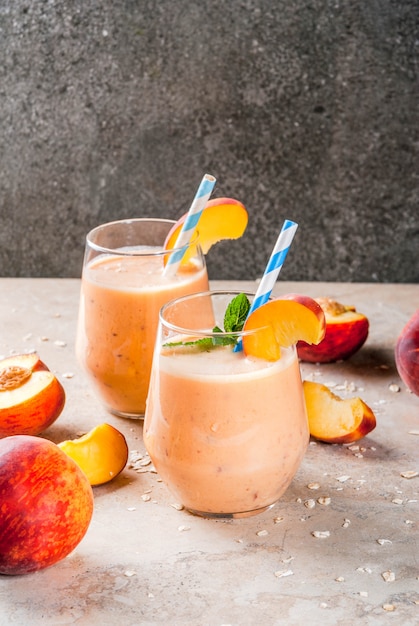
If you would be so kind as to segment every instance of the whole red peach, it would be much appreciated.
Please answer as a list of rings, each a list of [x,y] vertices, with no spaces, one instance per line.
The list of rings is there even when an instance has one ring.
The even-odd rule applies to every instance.
[[[93,492],[88,480],[77,464],[53,443],[43,438],[25,435],[15,435],[0,440],[0,574],[13,575],[25,574],[51,566],[69,554],[79,543],[88,529],[93,511]]]
[[[405,384],[415,395],[419,395],[419,308],[408,321],[401,331],[396,343],[395,352],[395,356],[396,366],[401,379]]]
[[[297,347],[298,356],[303,361],[318,363],[327,363],[347,359],[360,349],[367,339],[369,331],[369,321],[365,315],[356,311],[355,307],[342,304],[329,298],[315,298],[325,312],[326,328],[324,339],[318,345],[309,345],[304,342],[298,342]]]
[[[65,402],[65,393],[63,387],[56,377],[40,359],[37,353],[16,355],[0,360],[0,437],[19,434],[38,435],[54,422],[62,412]]]

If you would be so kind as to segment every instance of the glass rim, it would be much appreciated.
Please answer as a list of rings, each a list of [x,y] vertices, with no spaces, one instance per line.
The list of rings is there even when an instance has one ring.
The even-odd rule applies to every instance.
[[[199,233],[186,244],[168,249],[163,248],[155,250],[125,250],[118,248],[107,247],[96,243],[92,241],[92,236],[96,233],[108,227],[116,226],[124,224],[137,223],[152,223],[165,224],[169,226],[174,226],[177,222],[177,220],[165,218],[143,217],[141,218],[126,218],[119,220],[110,221],[99,225],[90,230],[86,236],[86,244],[95,251],[107,254],[116,254],[119,256],[160,256],[171,255],[175,252],[188,248],[194,245],[199,246]],[[171,231],[168,227],[167,235]],[[161,245],[163,247],[164,240]]]
[[[189,294],[170,300],[162,306],[159,312],[159,321],[166,328],[180,334],[193,335],[199,338],[208,337],[212,338],[233,337],[239,338],[257,333],[264,329],[268,328],[269,324],[245,331],[227,332],[228,331],[214,332],[208,330],[194,329],[183,327],[168,321],[164,317],[166,310],[175,304],[184,301],[206,296],[229,295],[233,298],[238,295],[243,294],[250,298],[254,298],[256,294],[248,291],[223,289],[215,290],[211,290]]]

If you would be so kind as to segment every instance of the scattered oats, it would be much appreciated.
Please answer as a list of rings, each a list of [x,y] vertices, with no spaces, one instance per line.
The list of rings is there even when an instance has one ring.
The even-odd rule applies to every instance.
[[[387,539],[377,539],[377,542],[379,545],[392,544],[392,541]]]
[[[416,499],[409,499],[408,498],[407,503],[416,503],[419,501]]]
[[[323,497],[319,497],[317,500],[318,503],[325,506],[330,505],[331,501],[331,498],[329,497],[321,496]]]
[[[261,530],[256,533],[257,536],[267,536],[269,534],[267,530]]]
[[[389,391],[390,391],[394,393],[400,392],[400,388],[396,383],[395,385],[394,383],[389,385]]]
[[[328,604],[324,602],[321,602],[319,605],[320,608],[327,608],[328,606]]]
[[[70,372],[65,372],[67,373],[63,373],[62,376],[63,378],[70,379],[74,377],[74,373]]]
[[[363,597],[368,597],[368,592],[366,591],[361,591],[360,590],[359,595]]]
[[[343,582],[345,581],[344,577],[340,576],[336,578],[335,581],[338,582]]]
[[[61,313],[58,312],[54,314],[55,319],[56,318],[60,318],[61,317]]]
[[[145,490],[144,493],[147,494],[151,493],[152,491],[151,487],[150,489]]]
[[[29,333],[22,337],[23,341],[27,341],[31,339],[32,337],[32,333]]]
[[[68,344],[64,341],[60,340],[56,340],[55,342],[54,340],[54,345],[58,346],[59,347],[64,347]]]
[[[407,519],[404,523],[408,525],[414,524],[414,521],[412,520]]]
[[[276,524],[280,523],[284,521],[284,517],[275,517],[273,520],[275,524]]]
[[[236,539],[235,541],[238,543],[242,544],[243,542],[243,540],[241,539]]]
[[[327,386],[331,388],[338,386],[336,385],[338,384],[334,381],[326,381],[328,382],[323,383]]]
[[[133,570],[126,570],[124,573],[124,575],[128,577],[132,577],[132,576],[136,575],[136,572]]]
[[[45,342],[49,341],[49,338],[45,336],[41,336],[40,339],[40,341]]]
[[[359,445],[351,445],[347,447],[349,448],[348,449],[352,451],[358,451],[359,449]]]
[[[343,523],[342,526],[343,528],[347,528],[350,524],[351,522],[350,520],[345,518]]]
[[[354,456],[358,458],[363,458],[364,455],[362,453],[358,452],[359,453],[355,453]]]
[[[147,502],[151,500],[151,496],[148,494],[143,494],[141,497],[141,499],[145,502]]]
[[[153,599],[155,597],[153,593],[149,592],[148,594],[148,598]]]
[[[311,533],[313,537],[318,538],[328,538],[330,535],[330,531],[314,531]]]
[[[350,479],[351,477],[347,475],[343,475],[343,476],[338,477],[336,480],[342,483],[343,483]]]
[[[346,391],[353,392],[356,390],[356,386],[353,382],[349,383],[350,382],[346,381],[342,384],[336,385],[335,389]]]
[[[403,504],[403,499],[398,498],[394,498],[392,501],[392,503],[397,504],[395,505],[399,505]]]
[[[370,574],[372,573],[372,569],[368,567],[358,567],[356,570],[356,571],[364,573]]]
[[[289,563],[293,560],[294,560],[295,557],[291,556],[289,557],[288,557],[281,559],[281,562],[285,564]]]
[[[178,531],[182,532],[187,531],[191,530],[190,529],[190,527],[186,525],[182,525],[178,527]]]
[[[151,464],[151,459],[149,458],[145,458],[140,461],[140,465],[144,467],[145,467]]]
[[[301,503],[302,501],[302,500],[300,497],[296,499],[297,504],[298,503]]]
[[[293,571],[289,569],[290,570],[286,570],[276,571],[275,574],[276,577],[279,578],[285,577],[293,575]]]
[[[385,364],[380,364],[382,365],[379,365],[377,369],[387,370],[389,369],[389,365]]]
[[[316,503],[314,499],[309,499],[304,502],[304,506],[309,509],[314,508]]]
[[[376,451],[376,447],[372,446],[370,448],[371,451]]]
[[[411,470],[409,471],[405,471],[400,473],[401,477],[408,479],[410,479],[419,476],[419,471]]]
[[[135,511],[136,509],[136,507],[128,507],[127,510],[131,512],[131,511]]]
[[[308,489],[312,490],[316,490],[320,488],[320,484],[316,482],[312,482],[314,483],[310,483],[307,485]]]
[[[412,430],[407,432],[409,433],[407,434],[415,435],[419,435],[419,430]]]
[[[381,574],[381,575],[385,582],[394,582],[396,577],[395,578],[395,573],[389,570],[386,571]]]
[[[180,511],[184,509],[184,506],[180,503],[172,503],[171,506],[177,510]]]
[[[395,606],[392,604],[383,604],[382,607],[385,611],[391,612],[395,610]]]

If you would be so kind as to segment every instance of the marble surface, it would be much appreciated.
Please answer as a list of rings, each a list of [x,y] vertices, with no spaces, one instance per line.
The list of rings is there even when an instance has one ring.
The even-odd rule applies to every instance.
[[[315,296],[331,296],[355,305],[370,317],[370,335],[363,349],[348,362],[321,366],[302,364],[302,377],[329,383],[340,396],[360,395],[376,413],[377,429],[355,445],[329,445],[312,442],[294,482],[273,509],[252,518],[230,521],[200,519],[174,507],[175,501],[148,464],[139,471],[128,466],[112,483],[94,488],[95,512],[87,534],[71,555],[52,567],[28,576],[0,577],[0,625],[11,626],[121,624],[128,626],[169,624],[187,626],[298,626],[308,622],[325,626],[382,626],[396,623],[411,626],[419,623],[419,477],[404,479],[401,472],[419,471],[419,400],[401,383],[394,365],[393,351],[397,335],[419,302],[419,288],[415,285],[386,285],[279,282],[275,293],[298,291]],[[64,412],[43,435],[56,442],[74,436],[106,420],[125,433],[132,455],[144,454],[141,422],[119,419],[106,413],[94,397],[74,358],[74,345],[80,281],[73,279],[9,279],[0,279],[1,355],[36,349],[65,386],[67,400]],[[254,282],[228,283],[216,281],[212,285],[254,289]],[[330,531],[328,538],[315,538],[314,531]],[[385,581],[385,572],[394,573],[394,581]]]

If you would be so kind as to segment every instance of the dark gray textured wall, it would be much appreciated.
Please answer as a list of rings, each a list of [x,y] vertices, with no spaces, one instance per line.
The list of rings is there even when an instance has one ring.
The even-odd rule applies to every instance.
[[[176,217],[186,210],[205,171],[217,177],[215,196],[229,195],[240,199],[249,210],[249,228],[240,242],[218,244],[207,255],[211,278],[253,279],[262,273],[284,217],[296,220],[300,226],[281,276],[287,280],[419,282],[419,79],[419,5],[417,0],[204,0],[195,2],[183,0],[65,0],[0,0],[0,276],[80,276],[85,233],[101,222],[126,217],[150,215]]]

